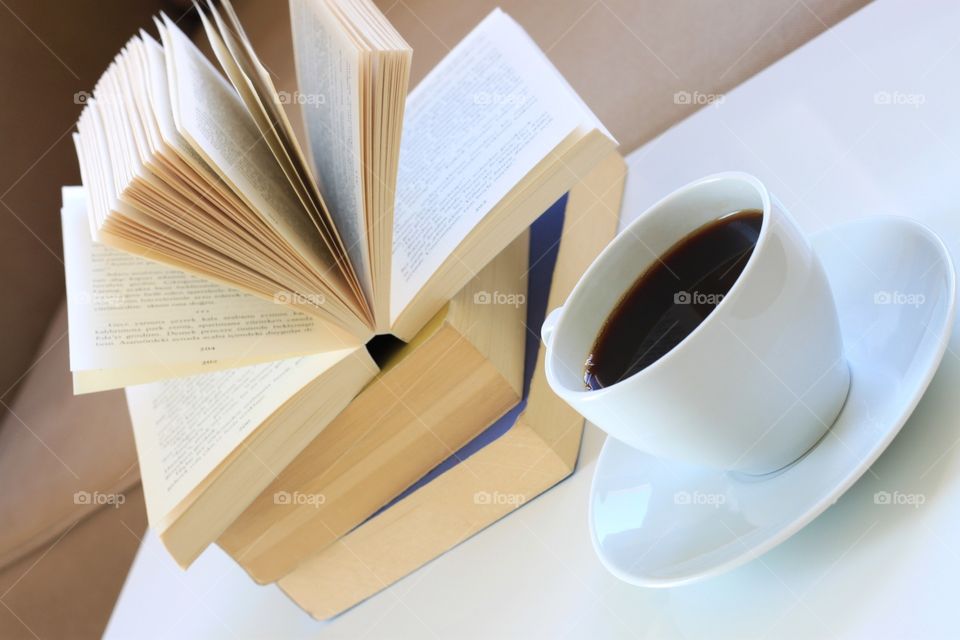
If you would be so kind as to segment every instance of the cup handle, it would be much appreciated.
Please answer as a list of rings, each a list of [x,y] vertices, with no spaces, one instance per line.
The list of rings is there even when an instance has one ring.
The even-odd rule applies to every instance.
[[[560,318],[563,307],[561,306],[556,308],[548,314],[544,321],[540,332],[542,341],[547,348],[551,348],[551,339],[556,325]]]

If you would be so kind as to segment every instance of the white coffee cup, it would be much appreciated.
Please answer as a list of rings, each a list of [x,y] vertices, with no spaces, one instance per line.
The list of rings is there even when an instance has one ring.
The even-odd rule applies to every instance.
[[[644,212],[610,243],[587,270],[562,306],[549,314],[541,331],[546,348],[546,375],[552,389],[572,407],[611,436],[635,448],[660,457],[713,468],[759,474],[778,470],[800,457],[823,437],[843,406],[850,382],[834,300],[821,264],[798,225],[758,179],[748,174],[732,172],[709,176],[680,188]],[[689,233],[725,215],[747,209],[762,210],[763,220],[757,242],[738,280],[704,321],[666,354],[642,370],[610,386],[592,391],[584,385],[584,365],[604,322],[633,283],[656,260]]]

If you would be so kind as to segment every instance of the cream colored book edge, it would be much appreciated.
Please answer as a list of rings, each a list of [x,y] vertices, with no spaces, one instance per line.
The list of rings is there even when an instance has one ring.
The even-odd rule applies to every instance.
[[[371,519],[277,582],[283,591],[310,614],[320,620],[337,615],[383,589],[495,522],[569,475],[576,466],[584,420],[551,392],[543,374],[544,351],[540,349],[526,408],[510,431],[460,464]],[[620,156],[614,153],[570,191],[559,252],[553,276],[547,309],[561,305],[581,274],[616,232],[626,168]],[[511,500],[483,500],[494,495],[509,495]]]
[[[259,583],[275,581],[364,521],[446,459],[516,405],[522,393],[526,324],[526,290],[529,259],[529,234],[523,233],[482,271],[407,345],[389,359],[382,372],[321,435],[302,452],[225,532],[217,542]]]
[[[217,465],[180,500],[171,504],[148,490],[160,486],[162,475],[155,473],[157,450],[139,427],[152,425],[142,420],[133,422],[141,473],[144,482],[150,523],[171,555],[181,567],[187,567],[235,520],[262,489],[319,433],[337,416],[376,373],[377,367],[366,351],[361,347],[354,350],[337,353],[339,359],[294,393],[290,393],[277,383],[270,392],[289,396],[237,446],[228,451]],[[136,402],[128,387],[127,396],[133,416]],[[300,359],[326,358],[328,353]]]

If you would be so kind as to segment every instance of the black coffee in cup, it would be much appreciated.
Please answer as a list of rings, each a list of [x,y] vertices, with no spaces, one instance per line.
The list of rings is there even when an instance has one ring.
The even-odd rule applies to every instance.
[[[598,389],[609,386],[642,370],[670,351],[697,327],[722,300],[738,278],[749,258],[758,239],[764,215],[758,210],[743,210],[724,216],[697,229],[675,244],[655,261],[630,287],[605,321],[594,343],[584,367],[584,379],[587,389]]]

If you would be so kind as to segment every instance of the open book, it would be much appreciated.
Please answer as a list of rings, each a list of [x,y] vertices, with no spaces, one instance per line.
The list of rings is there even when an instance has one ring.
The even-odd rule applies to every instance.
[[[80,118],[75,140],[87,202],[88,225],[65,228],[65,242],[79,249],[67,252],[72,369],[81,392],[319,352],[337,351],[364,344],[375,334],[391,333],[406,341],[455,293],[612,149],[616,143],[521,27],[498,9],[489,15],[406,96],[412,51],[370,0],[291,0],[293,43],[299,89],[295,102],[282,96],[259,60],[227,0],[200,8],[203,27],[220,69],[216,68],[172,21],[163,16],[156,23],[160,41],[143,32],[131,39],[100,79]],[[97,243],[119,248],[274,303],[278,329],[223,327],[227,332],[178,333],[177,314],[203,306],[215,316],[270,314],[245,297],[213,296],[201,286],[176,288],[178,302],[147,310],[126,299],[122,305],[102,304],[94,263]],[[164,322],[163,329],[116,334],[116,327],[139,327],[137,317]],[[300,106],[304,135],[299,138],[284,109],[290,101]],[[163,357],[145,361],[145,349]]]
[[[249,560],[251,573],[298,560],[306,549],[319,550],[328,528],[315,536],[299,510],[306,495],[311,524],[320,514],[339,530],[349,530],[426,473],[519,401],[522,383],[528,236],[524,232],[446,304],[409,343],[380,351],[377,363],[363,345],[310,354],[320,320],[160,264],[88,241],[84,192],[80,186],[63,189],[62,223],[68,261],[84,251],[95,268],[88,275],[99,296],[95,304],[115,307],[114,324],[86,327],[130,366],[116,372],[129,380],[163,375],[170,378],[126,387],[149,523],[177,562],[185,567],[229,528],[271,484],[282,478],[294,502],[268,502],[257,506],[228,539],[235,545],[256,547],[232,552],[240,560]],[[187,367],[162,369],[169,358],[204,357],[223,343],[259,355],[265,343],[286,349],[283,359],[255,364],[235,360],[231,369],[201,374]],[[170,330],[183,338],[163,350],[137,341],[136,335]],[[266,538],[259,528],[273,525],[280,516],[290,519]],[[95,384],[106,379],[89,373],[76,377],[77,384]],[[299,536],[299,545],[272,540],[283,533]],[[506,297],[509,304],[483,300],[493,292]],[[89,353],[71,353],[71,359],[88,362]],[[67,292],[80,289],[70,281]],[[210,333],[206,341],[193,338]]]

